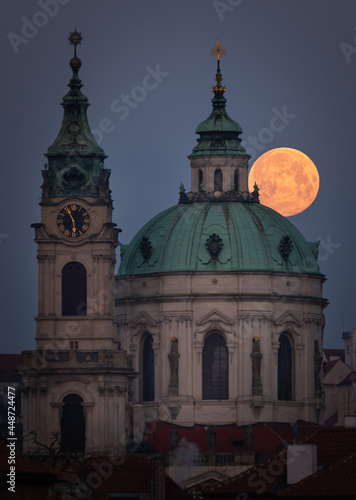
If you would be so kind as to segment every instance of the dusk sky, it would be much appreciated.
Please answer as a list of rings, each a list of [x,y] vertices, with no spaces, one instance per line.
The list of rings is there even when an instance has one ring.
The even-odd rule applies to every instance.
[[[177,203],[180,182],[190,191],[190,170],[188,157],[196,143],[195,127],[210,114],[216,62],[209,54],[216,39],[220,39],[227,53],[221,64],[228,113],[243,129],[243,143],[253,161],[270,149],[284,147],[299,149],[313,160],[320,174],[320,190],[315,202],[304,213],[288,218],[309,241],[321,240],[319,266],[326,279],[323,295],[331,302],[325,311],[324,347],[342,348],[341,332],[356,328],[356,225],[355,164],[356,2],[352,0],[168,0],[16,0],[3,0],[1,21],[2,101],[2,140],[0,241],[1,325],[0,352],[14,353],[35,348],[35,317],[37,313],[37,262],[32,223],[40,222],[41,171],[46,161],[43,155],[56,137],[61,125],[63,112],[60,102],[67,92],[71,71],[68,63],[74,52],[67,39],[76,26],[84,38],[77,52],[83,63],[80,73],[84,92],[91,104],[87,115],[97,140],[108,156],[106,167],[112,170],[110,184],[114,201],[114,221],[122,230],[120,241],[127,244],[144,223],[161,211]],[[279,117],[280,131],[271,130],[271,119]]]

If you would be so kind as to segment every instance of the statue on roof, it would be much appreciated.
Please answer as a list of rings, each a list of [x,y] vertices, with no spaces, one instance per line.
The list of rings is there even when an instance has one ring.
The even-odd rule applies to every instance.
[[[245,432],[244,436],[244,440],[246,444],[246,452],[249,453],[253,453],[254,451],[254,431],[251,425],[249,425]]]
[[[207,431],[207,438],[209,451],[216,451],[216,431],[214,426],[213,425],[209,425]]]

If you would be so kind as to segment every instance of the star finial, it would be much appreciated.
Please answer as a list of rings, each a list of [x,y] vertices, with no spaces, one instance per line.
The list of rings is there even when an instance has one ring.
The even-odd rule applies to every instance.
[[[69,40],[70,44],[70,45],[74,45],[74,57],[77,57],[76,50],[77,45],[81,44],[81,42],[83,38],[81,34],[82,33],[77,32],[76,28],[75,27],[75,31],[70,33],[68,40]]]
[[[222,56],[226,55],[226,52],[222,45],[222,43],[218,40],[217,40],[212,50],[210,55],[215,57],[219,60]]]

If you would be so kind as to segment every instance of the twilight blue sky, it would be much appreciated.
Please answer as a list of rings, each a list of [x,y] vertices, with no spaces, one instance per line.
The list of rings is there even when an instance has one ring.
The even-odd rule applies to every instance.
[[[284,146],[299,149],[311,158],[319,170],[321,184],[318,198],[305,213],[289,218],[309,241],[321,240],[320,268],[327,277],[323,294],[331,301],[326,310],[325,347],[342,347],[341,331],[356,328],[355,247],[356,242],[354,185],[355,178],[356,1],[351,0],[203,0],[35,0],[3,0],[1,20],[2,104],[0,211],[1,352],[14,352],[34,348],[35,322],[37,303],[37,264],[32,223],[40,221],[41,170],[45,162],[44,154],[58,133],[62,118],[61,100],[72,72],[68,64],[73,52],[66,39],[75,26],[84,38],[77,52],[83,63],[80,76],[91,105],[88,111],[90,125],[108,156],[106,167],[112,169],[111,182],[115,209],[114,220],[122,230],[121,241],[127,243],[144,223],[159,212],[177,202],[180,181],[190,188],[190,169],[187,157],[196,143],[195,126],[210,114],[215,60],[208,55],[218,36],[227,52],[222,62],[228,112],[243,128],[244,145],[255,158],[268,150]],[[271,133],[265,131],[276,112],[287,116],[284,130]]]

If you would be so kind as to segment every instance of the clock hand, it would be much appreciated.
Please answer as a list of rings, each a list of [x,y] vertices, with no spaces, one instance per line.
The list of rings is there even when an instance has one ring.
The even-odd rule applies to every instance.
[[[70,218],[72,219],[73,227],[72,231],[74,232],[76,231],[75,226],[75,222],[73,218],[72,212],[70,211],[68,207],[66,207],[67,213],[68,213]]]
[[[75,223],[74,219],[69,208],[67,207],[66,206],[66,210],[70,217],[72,221],[73,227],[72,232],[76,233],[74,232],[76,232]]]
[[[71,220],[72,218],[73,226],[75,224],[74,219],[72,215],[70,210],[69,209],[69,213]]]

